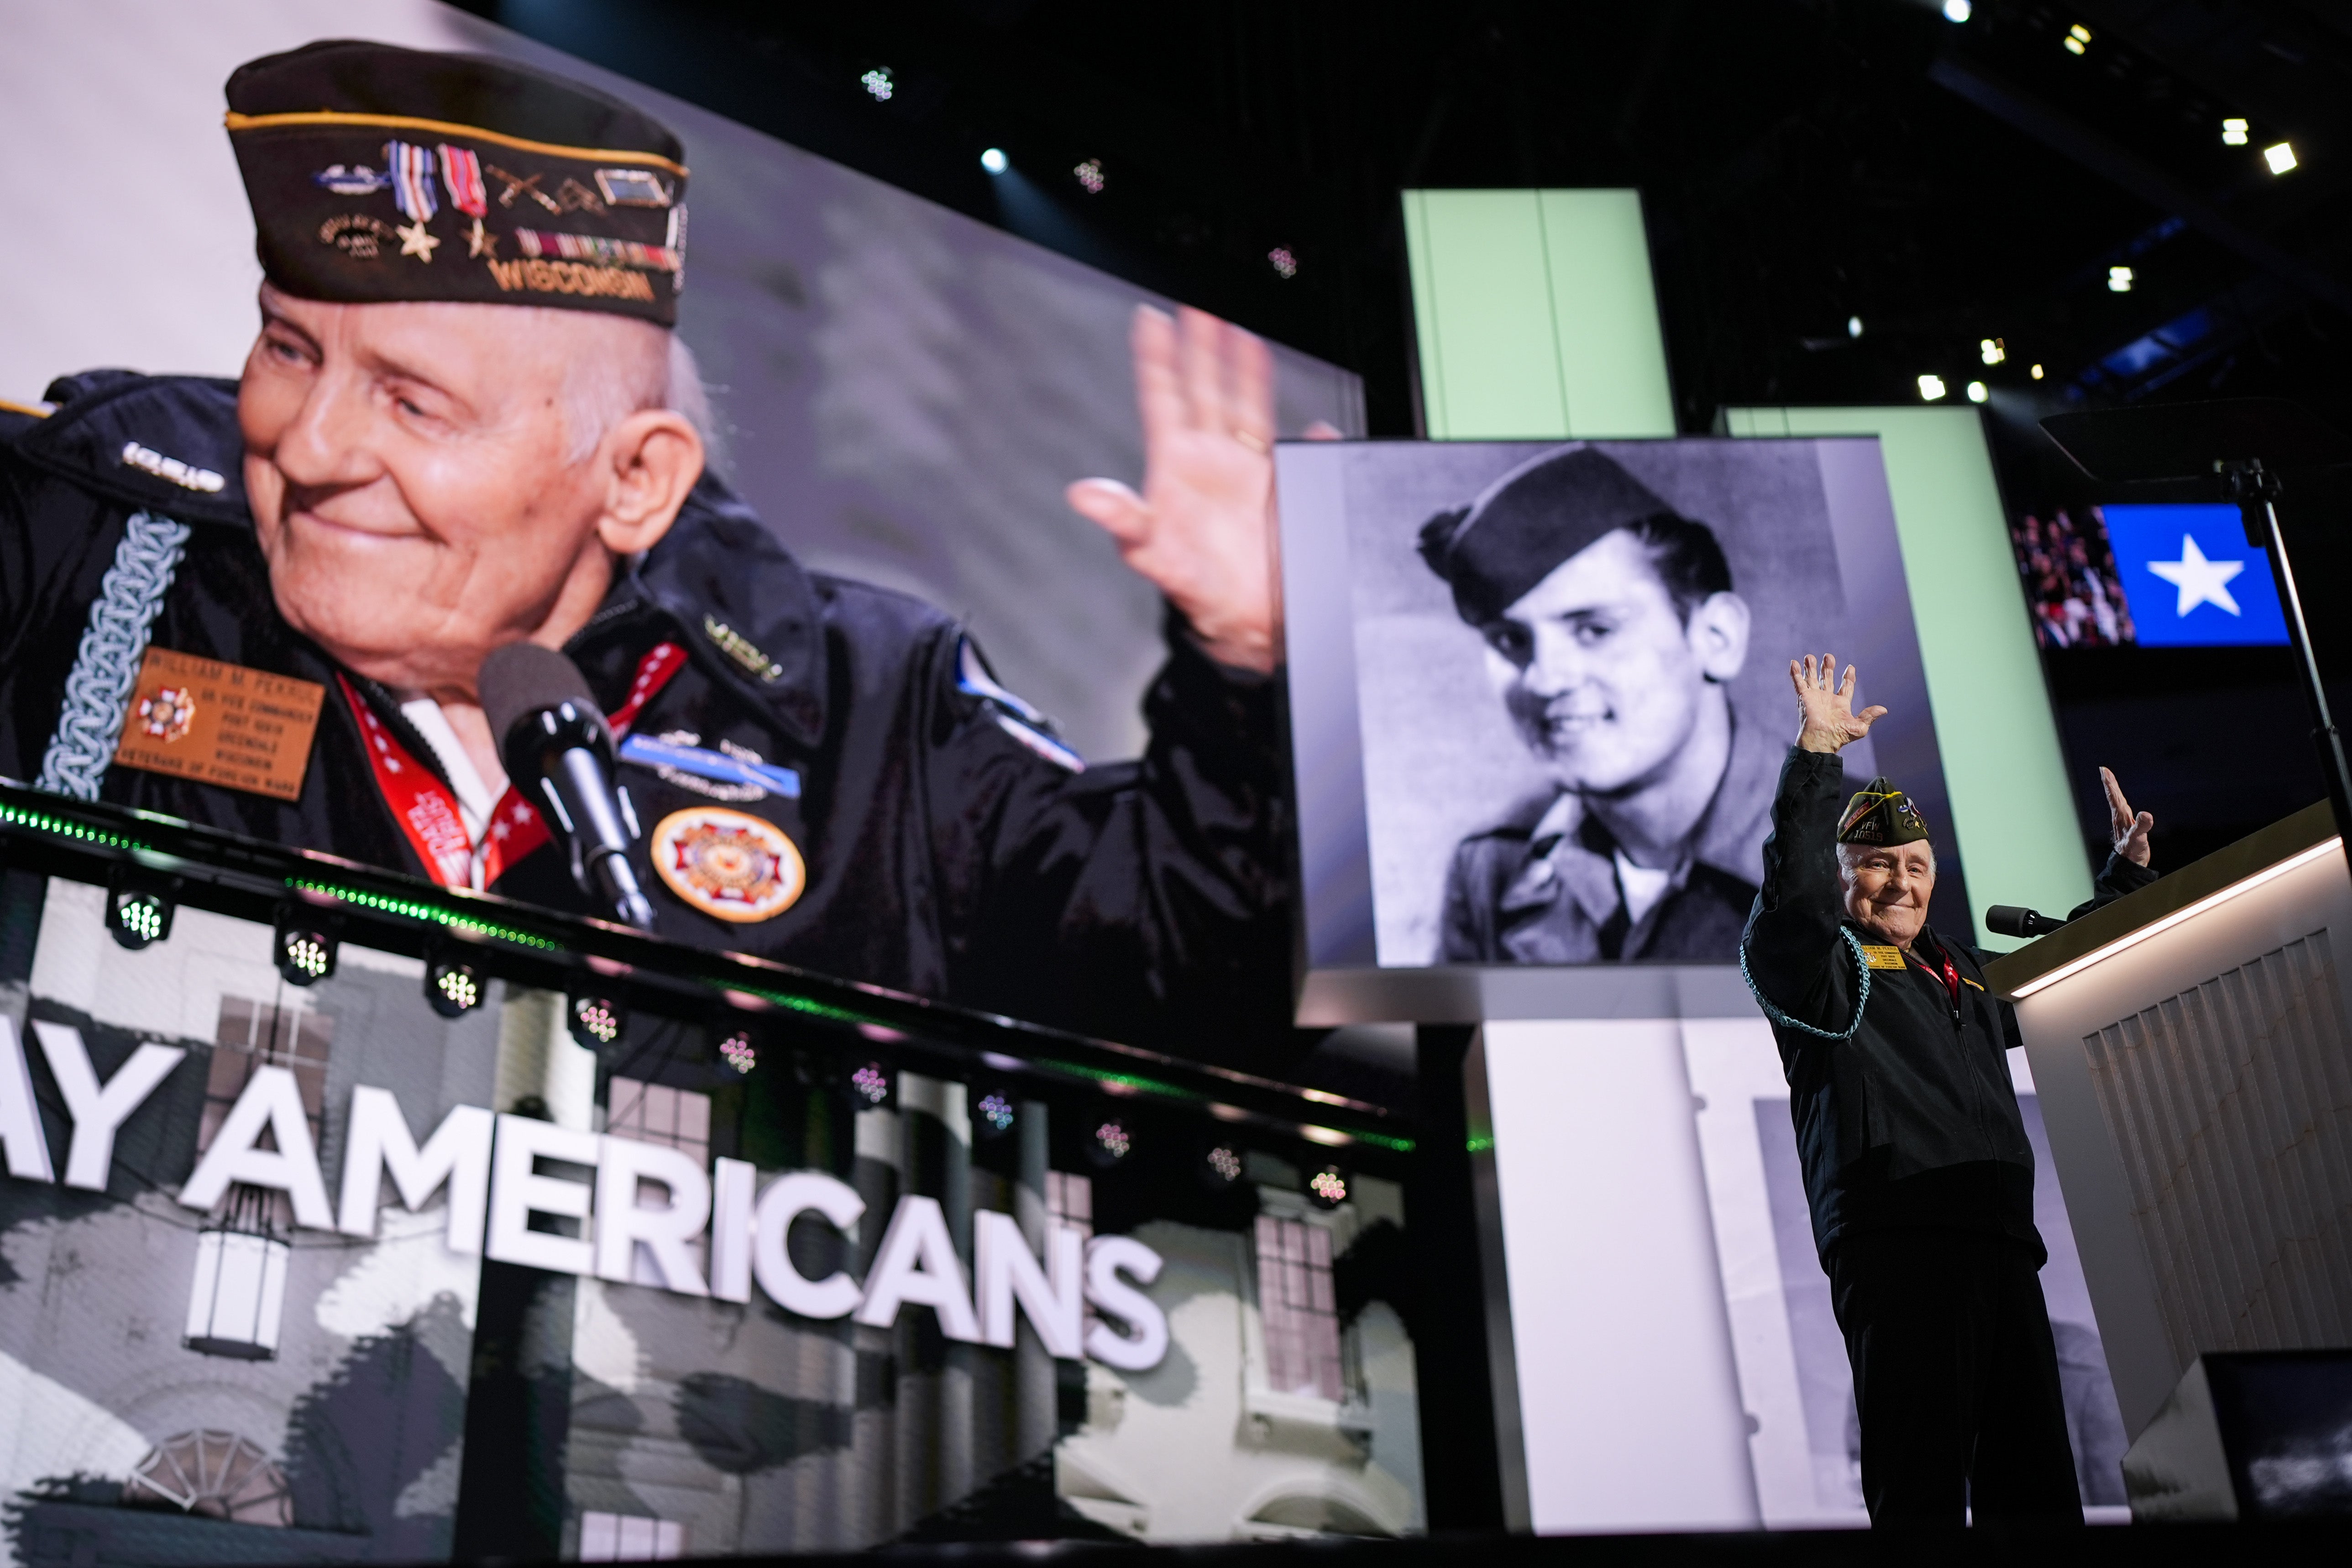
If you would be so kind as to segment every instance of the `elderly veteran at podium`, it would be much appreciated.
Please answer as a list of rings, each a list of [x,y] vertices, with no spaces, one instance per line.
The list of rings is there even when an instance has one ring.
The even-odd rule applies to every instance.
[[[1145,492],[1086,479],[1069,494],[1169,601],[1169,658],[1145,699],[1152,735],[1143,761],[1088,769],[1035,710],[999,685],[957,620],[907,595],[803,568],[705,467],[698,379],[672,331],[686,270],[688,172],[677,139],[638,110],[569,81],[490,58],[331,41],[247,63],[229,79],[227,127],[259,232],[261,328],[237,383],[94,371],[53,384],[53,410],[0,414],[0,775],[564,909],[583,907],[561,844],[505,773],[476,688],[486,655],[521,639],[568,654],[622,737],[621,771],[646,831],[633,851],[662,936],[1129,1038],[1287,1026],[1288,918],[1279,850],[1275,602],[1268,554],[1274,372],[1262,343],[1208,317],[1139,313],[1133,343],[1148,445]]]
[[[1583,447],[1545,455],[1500,479],[1469,507],[1433,517],[1420,535],[1423,560],[1451,585],[1457,613],[1485,638],[1487,673],[1524,744],[1553,783],[1456,847],[1447,877],[1438,956],[1448,963],[1560,963],[1640,960],[1728,964],[1757,885],[1776,749],[1739,727],[1726,688],[1745,662],[1750,618],[1712,530],[1681,515],[1601,451]]]
[[[2081,1521],[2080,1500],[2052,1331],[2037,1275],[2047,1255],[2032,1217],[2034,1163],[2005,1057],[2020,1042],[2011,1008],[1986,990],[1982,952],[1938,935],[1926,924],[1937,875],[1928,826],[1901,788],[1875,777],[1840,809],[1842,748],[1865,735],[1885,709],[1853,710],[1854,670],[1810,655],[1790,666],[1801,727],[1781,769],[1762,882],[1741,946],[1742,970],[1770,1023],[1784,1064],[1813,1232],[1853,1368],[1864,1499],[1875,1524],[1958,1526],[1970,1508],[1977,1521]],[[2113,816],[2115,847],[2097,880],[2095,906],[2148,883],[2150,816],[2132,812],[2112,775],[2102,770]]]

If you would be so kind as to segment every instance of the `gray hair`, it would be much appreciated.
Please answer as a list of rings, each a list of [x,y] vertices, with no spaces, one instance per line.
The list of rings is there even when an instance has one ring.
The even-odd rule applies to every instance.
[[[676,332],[646,322],[608,317],[596,324],[615,329],[610,352],[575,354],[567,365],[562,397],[571,444],[568,459],[574,464],[587,459],[619,421],[645,409],[666,408],[685,416],[715,460],[716,436],[710,398],[693,351]]]
[[[1840,842],[1836,845],[1836,848],[1842,881],[1848,886],[1852,885],[1856,867],[1863,856],[1886,847]],[[1928,871],[1933,875],[1936,870],[1936,858],[1932,844],[1927,844]]]

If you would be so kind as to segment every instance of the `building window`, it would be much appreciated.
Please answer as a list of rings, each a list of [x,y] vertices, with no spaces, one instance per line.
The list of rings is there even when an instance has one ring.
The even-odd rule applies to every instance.
[[[614,1076],[607,1083],[605,1130],[608,1136],[679,1149],[703,1168],[709,1168],[710,1100],[707,1094]],[[659,1287],[667,1280],[646,1248],[640,1243],[633,1258],[631,1282]],[[707,1264],[707,1234],[688,1244],[691,1254]],[[633,1516],[608,1516],[635,1523]]]
[[[1090,1177],[1049,1170],[1045,1175],[1045,1194],[1049,1228],[1057,1225],[1076,1231],[1081,1238],[1082,1250],[1093,1239],[1091,1184]],[[1085,1300],[1082,1306],[1082,1325],[1088,1331],[1097,1320],[1092,1300]]]
[[[1047,1171],[1045,1194],[1048,1213],[1052,1221],[1078,1232],[1083,1240],[1090,1241],[1093,1236],[1090,1179],[1086,1176],[1053,1171]]]
[[[1332,1274],[1330,1235],[1324,1227],[1301,1220],[1262,1214],[1255,1222],[1258,1298],[1265,1346],[1268,1384],[1273,1392],[1305,1395],[1338,1402],[1344,1397],[1340,1342]]]
[[[200,1353],[247,1360],[272,1360],[278,1349],[290,1249],[291,1200],[283,1191],[236,1184],[201,1231],[184,1343]],[[256,1071],[264,1065],[283,1068],[294,1076],[314,1151],[322,1144],[325,1079],[334,1020],[328,1015],[230,996],[222,997],[197,1137],[198,1157],[207,1151]]]
[[[609,1079],[605,1131],[614,1137],[677,1148],[689,1154],[698,1165],[709,1164],[710,1101],[708,1095],[616,1076]]]
[[[206,1151],[256,1069],[263,1065],[287,1068],[296,1079],[315,1149],[322,1140],[325,1084],[335,1021],[330,1015],[294,1006],[282,1007],[235,996],[222,996],[196,1144],[200,1155]]]
[[[181,1433],[167,1439],[141,1459],[123,1489],[123,1503],[134,1507],[166,1508],[239,1523],[283,1528],[291,1525],[290,1492],[285,1473],[252,1441],[228,1431],[208,1429]]]
[[[283,1068],[294,1076],[314,1151],[323,1150],[325,1087],[335,1020],[332,1016],[296,1006],[280,1006],[226,994],[221,1000],[196,1142],[198,1158],[206,1152],[256,1070],[264,1065]],[[266,1236],[281,1236],[292,1229],[291,1198],[277,1189],[251,1189],[233,1184],[226,1201],[233,1229]]]
[[[683,1523],[649,1517],[593,1510],[583,1510],[579,1562],[622,1562],[678,1559],[686,1554],[687,1528]]]

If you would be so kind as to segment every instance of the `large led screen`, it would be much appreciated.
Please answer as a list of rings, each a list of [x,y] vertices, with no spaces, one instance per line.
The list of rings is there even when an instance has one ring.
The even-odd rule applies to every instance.
[[[615,728],[638,827],[635,867],[666,937],[1118,1038],[1262,1063],[1251,1042],[1289,1026],[1288,891],[1276,690],[1233,639],[1170,616],[1161,589],[1177,526],[1144,540],[1122,485],[1169,514],[1185,483],[1153,489],[1138,379],[1177,350],[1137,346],[1138,308],[1175,309],[1130,284],[428,0],[269,5],[6,7],[12,46],[0,55],[0,124],[66,162],[0,174],[10,253],[0,272],[40,306],[0,350],[0,775],[562,907],[583,908],[562,837],[486,775],[446,690],[354,668],[320,626],[421,595],[411,573],[353,574],[326,614],[292,615],[286,572],[256,549],[236,384],[257,325],[253,225],[222,118],[221,83],[242,60],[336,36],[485,52],[552,70],[645,108],[680,136],[691,178],[608,182],[613,201],[678,201],[679,338],[698,358],[710,475],[680,523],[640,558],[622,551],[619,584],[567,647]],[[1219,471],[1222,562],[1265,621],[1270,439],[1322,424],[1360,433],[1359,383],[1334,366],[1196,321],[1187,344],[1222,343],[1223,376],[1163,375],[1157,450]],[[371,253],[380,269],[516,265],[472,240],[465,202],[556,234],[604,199],[582,178],[563,186],[512,146],[480,152],[480,191],[451,180],[471,146],[456,134],[438,154],[418,142],[397,190],[384,158],[321,164],[314,178],[351,208],[319,244],[362,247],[414,219],[423,236]],[[331,491],[364,468],[347,441],[294,483]],[[56,207],[59,192],[106,186],[136,169],[140,201]],[[67,375],[110,364],[220,378],[152,383]]]
[[[1904,786],[1927,815],[1941,868],[1937,904],[1968,909],[1884,469],[1874,439],[1286,445],[1278,455],[1307,967],[1301,1021],[1740,1013],[1750,1007],[1736,974],[1738,936],[1757,889],[1777,771],[1796,730],[1788,661],[1824,651],[1858,667],[1862,698],[1890,711],[1843,759],[1853,787],[1882,772]]]
[[[2011,523],[2012,542],[2041,646],[2046,650],[2124,646],[2189,647],[2286,644],[2285,625],[2264,549],[2247,541],[2238,507],[2231,504],[2137,503],[2034,507]]]
[[[316,980],[289,984],[272,926],[181,905],[121,937],[106,887],[11,870],[0,885],[0,1556],[12,1565],[609,1560],[861,1550],[894,1541],[1036,1539],[1185,1541],[1412,1534],[1424,1525],[1402,1186],[1333,1162],[1327,1147],[1184,1104],[1110,1101],[1092,1082],[1043,1078],[999,1053],[991,1068],[904,1060],[908,1037],[679,1016],[499,980],[489,948],[465,950],[464,987],[428,985],[448,967],[344,941]]]

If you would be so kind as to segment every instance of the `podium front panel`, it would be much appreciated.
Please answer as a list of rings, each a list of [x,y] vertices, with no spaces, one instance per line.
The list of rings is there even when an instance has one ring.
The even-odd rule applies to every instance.
[[[2352,958],[2352,878],[2324,805],[2167,878],[1996,963],[1990,976],[2015,1004],[2127,1431],[2137,1436],[2200,1352],[2352,1346],[2352,1072],[2343,968]]]

